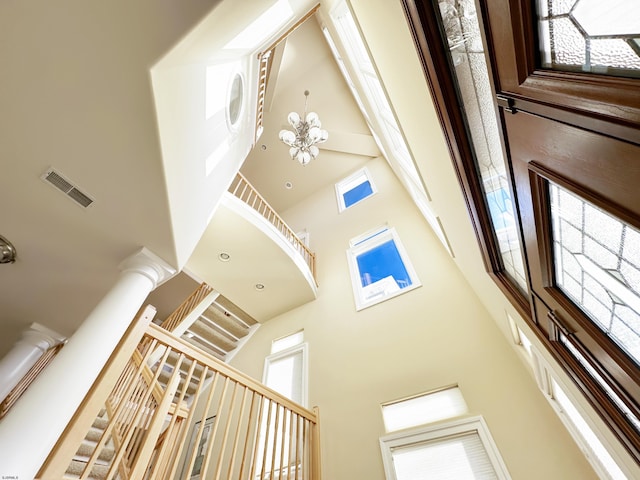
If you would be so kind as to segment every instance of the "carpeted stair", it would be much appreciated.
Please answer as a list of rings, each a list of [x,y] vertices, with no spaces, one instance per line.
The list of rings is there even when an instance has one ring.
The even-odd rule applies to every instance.
[[[78,479],[83,472],[89,459],[93,454],[97,445],[101,438],[105,429],[108,424],[108,420],[103,409],[94,421],[82,444],[80,446],[67,470],[64,479]],[[112,441],[110,439],[102,449],[89,475],[89,479],[96,480],[100,480],[105,478],[110,467],[110,463],[114,456],[115,452]]]

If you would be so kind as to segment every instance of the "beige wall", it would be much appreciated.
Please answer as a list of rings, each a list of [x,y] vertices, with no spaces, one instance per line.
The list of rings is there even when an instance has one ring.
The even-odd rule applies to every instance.
[[[283,215],[295,231],[306,227],[311,234],[311,247],[317,252],[319,292],[317,300],[276,318],[263,325],[231,363],[260,380],[264,361],[273,339],[304,328],[310,356],[309,383],[310,404],[321,408],[324,479],[384,479],[378,439],[384,433],[379,403],[451,384],[458,383],[473,414],[483,414],[513,479],[588,479],[596,476],[538,390],[534,382],[477,297],[399,185],[382,158],[368,163],[380,193],[338,215],[334,190],[328,186]],[[396,228],[420,277],[422,287],[356,314],[345,253],[349,239],[386,222]]]

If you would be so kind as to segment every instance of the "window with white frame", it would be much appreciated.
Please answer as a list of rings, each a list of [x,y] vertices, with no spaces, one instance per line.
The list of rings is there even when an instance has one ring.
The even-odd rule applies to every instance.
[[[391,402],[382,406],[387,431],[398,430],[379,438],[387,480],[468,479],[510,479],[509,474],[499,454],[482,417],[459,417],[467,413],[467,407],[459,387],[453,386],[412,397],[405,400]],[[442,419],[452,419],[443,423]]]
[[[625,480],[629,477],[622,471],[621,466],[614,458],[604,442],[589,423],[587,415],[581,412],[577,403],[571,399],[566,389],[562,387],[558,379],[542,359],[533,345],[511,316],[507,315],[515,343],[521,346],[525,353],[526,357],[533,369],[538,385],[569,432],[601,478],[613,480]]]
[[[352,174],[335,185],[339,211],[341,212],[376,193],[376,189],[368,169],[363,168]]]
[[[271,353],[265,360],[263,379],[264,384],[300,405],[307,406],[307,382],[308,360],[307,345],[304,341],[303,331],[301,331],[273,341]]]
[[[396,231],[392,228],[383,227],[355,238],[350,241],[351,248],[347,250],[347,254],[355,300],[357,310],[360,310],[421,286],[421,284]]]
[[[448,387],[410,397],[405,399],[389,402],[382,404],[382,413],[386,431],[390,432],[409,428],[463,415],[468,413],[468,408],[460,390],[457,385]]]
[[[448,239],[437,214],[433,210],[430,197],[419,173],[385,90],[348,2],[338,0],[330,13],[331,22],[335,30],[333,34],[324,24],[323,32],[344,77],[369,126],[378,146],[400,181],[405,187],[448,252],[453,255]]]

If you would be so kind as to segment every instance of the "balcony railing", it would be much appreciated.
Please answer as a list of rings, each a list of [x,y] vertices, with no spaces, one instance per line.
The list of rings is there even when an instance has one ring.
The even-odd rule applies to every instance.
[[[274,226],[294,247],[302,256],[307,264],[315,280],[316,277],[315,272],[315,254],[305,245],[259,193],[254,188],[242,174],[239,172],[229,188],[229,192],[238,198],[258,212]]]

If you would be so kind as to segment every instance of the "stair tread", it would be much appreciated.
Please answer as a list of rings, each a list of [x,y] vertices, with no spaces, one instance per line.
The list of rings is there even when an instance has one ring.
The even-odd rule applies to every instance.
[[[215,346],[226,352],[233,350],[236,346],[237,342],[231,340],[211,327],[201,321],[197,321],[189,327],[188,331],[200,337]]]
[[[89,478],[96,479],[102,479],[106,477],[108,473],[109,469],[109,465],[94,464],[91,470]],[[69,475],[80,476],[84,470],[86,466],[86,462],[76,460],[72,460],[66,472]]]
[[[247,326],[232,315],[221,309],[216,304],[212,304],[203,312],[202,317],[219,326],[232,335],[237,338],[242,338],[248,334],[250,330]]]
[[[222,307],[225,310],[231,313],[236,316],[249,326],[252,326],[258,323],[257,321],[243,310],[236,305],[225,297],[220,294],[217,298],[215,303]]]
[[[83,442],[76,453],[75,455],[89,458],[93,453],[95,449],[95,445]],[[102,449],[98,457],[98,459],[109,462],[113,457],[115,453],[114,448],[105,446]]]

